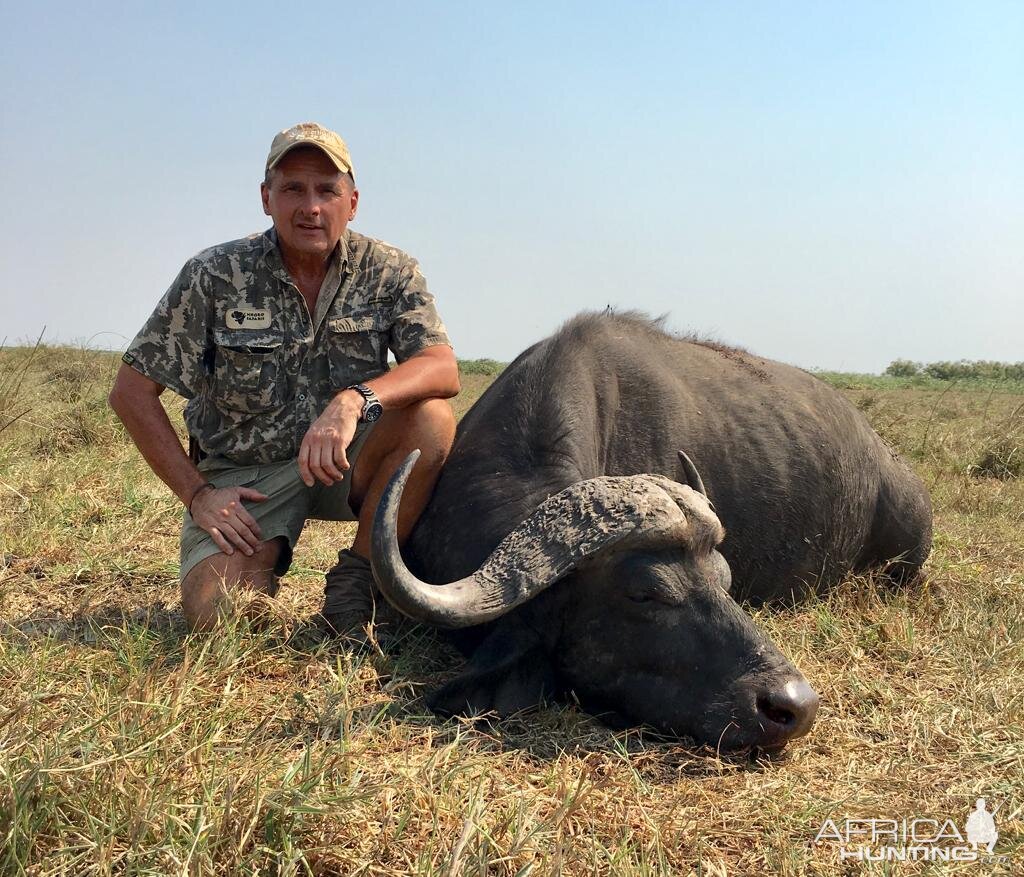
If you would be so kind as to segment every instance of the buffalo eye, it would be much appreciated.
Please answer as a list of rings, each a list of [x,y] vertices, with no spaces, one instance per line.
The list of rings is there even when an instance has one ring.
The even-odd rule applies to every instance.
[[[616,578],[621,589],[619,593],[632,603],[641,604],[661,603],[668,604],[672,602],[670,581],[666,577],[666,570],[655,556],[640,553],[627,556],[616,568]]]
[[[646,587],[636,587],[623,591],[623,596],[632,603],[639,604],[659,604],[665,606],[674,606],[676,602],[670,593],[658,586],[650,586]]]

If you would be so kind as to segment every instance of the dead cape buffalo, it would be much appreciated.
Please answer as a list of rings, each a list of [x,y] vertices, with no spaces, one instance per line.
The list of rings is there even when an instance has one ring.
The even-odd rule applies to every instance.
[[[433,695],[429,705],[440,713],[517,712],[547,698],[570,697],[611,723],[645,724],[727,750],[781,747],[810,729],[819,703],[816,693],[736,602],[790,600],[837,583],[849,572],[883,566],[898,580],[915,574],[931,550],[931,505],[922,482],[841,395],[807,372],[724,346],[673,337],[640,315],[586,315],[524,352],[503,372],[466,415],[436,488],[401,557],[394,530],[402,488],[414,456],[395,474],[380,505],[374,527],[373,570],[382,592],[400,612],[426,623],[460,631],[455,640],[470,657],[464,672]]]

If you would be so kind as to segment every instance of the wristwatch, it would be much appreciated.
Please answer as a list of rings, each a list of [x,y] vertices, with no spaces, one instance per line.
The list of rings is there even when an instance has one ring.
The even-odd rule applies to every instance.
[[[379,419],[383,413],[384,409],[374,391],[364,384],[359,384],[351,385],[345,389],[355,390],[363,396],[364,402],[360,416],[360,420],[365,422],[372,423]]]

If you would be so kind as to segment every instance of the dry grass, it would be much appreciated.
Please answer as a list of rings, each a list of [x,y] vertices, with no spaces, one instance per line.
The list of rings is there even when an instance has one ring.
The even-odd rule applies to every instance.
[[[322,572],[353,533],[348,526],[312,523],[303,538],[272,623],[257,632],[238,620],[216,636],[189,636],[181,620],[175,587],[179,507],[146,468],[102,403],[117,360],[102,353],[0,350],[0,375],[26,375],[17,393],[0,398],[0,416],[29,410],[0,434],[0,833],[0,872],[7,874],[857,874],[861,866],[837,864],[834,847],[812,843],[825,817],[953,818],[961,828],[976,796],[999,805],[1001,865],[880,865],[874,873],[1020,873],[1024,868],[1024,596],[1024,481],[980,476],[976,463],[988,449],[1019,435],[1020,395],[861,388],[846,390],[882,433],[914,461],[934,492],[938,535],[925,586],[892,593],[870,580],[852,580],[827,599],[788,611],[760,611],[757,618],[824,696],[816,729],[776,762],[733,759],[631,733],[613,733],[569,707],[545,709],[491,726],[439,721],[425,712],[420,695],[456,668],[458,658],[430,632],[416,627],[385,647],[305,646],[294,634],[318,605]],[[467,375],[463,410],[491,379]]]

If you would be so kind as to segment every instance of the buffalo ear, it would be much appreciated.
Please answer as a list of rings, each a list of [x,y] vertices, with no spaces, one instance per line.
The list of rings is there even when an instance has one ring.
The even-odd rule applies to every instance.
[[[553,696],[556,690],[555,675],[540,636],[524,624],[513,614],[502,619],[474,652],[462,674],[447,683],[427,698],[427,704],[432,711],[444,716],[492,713],[502,717],[534,707]]]

